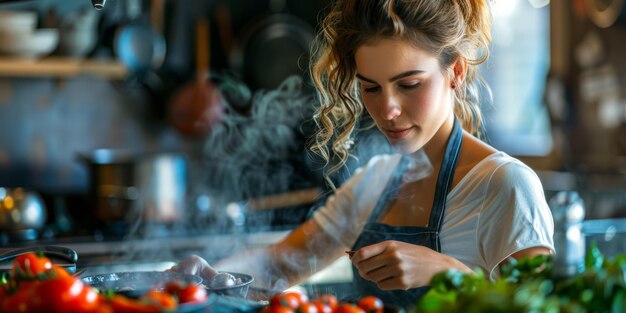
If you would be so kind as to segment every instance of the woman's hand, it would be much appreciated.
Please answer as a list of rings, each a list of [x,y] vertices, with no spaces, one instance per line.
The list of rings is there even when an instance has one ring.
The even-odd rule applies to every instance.
[[[176,265],[172,266],[168,271],[202,276],[201,277],[206,281],[211,281],[218,273],[218,271],[212,267],[202,258],[196,255],[192,255],[186,259],[182,260]]]
[[[351,259],[353,264],[358,270],[360,276],[377,284],[381,290],[392,290],[399,289],[404,290],[424,286],[428,284],[434,274],[453,268],[464,271],[472,272],[469,268],[457,260],[426,247],[398,241],[391,240],[363,247],[356,252]]]

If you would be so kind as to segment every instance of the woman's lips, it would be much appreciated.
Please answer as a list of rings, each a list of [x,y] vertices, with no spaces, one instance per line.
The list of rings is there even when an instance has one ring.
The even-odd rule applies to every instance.
[[[402,139],[406,137],[411,133],[412,127],[408,127],[410,128],[403,128],[385,129],[384,131],[388,138],[391,139]]]

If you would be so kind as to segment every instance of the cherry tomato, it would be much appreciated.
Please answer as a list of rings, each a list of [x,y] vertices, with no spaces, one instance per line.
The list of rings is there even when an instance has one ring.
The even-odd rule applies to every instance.
[[[120,295],[115,295],[109,299],[109,303],[113,311],[117,313],[156,313],[161,311],[160,307],[152,303],[145,303]]]
[[[164,291],[172,295],[176,295],[183,287],[183,285],[181,282],[177,281],[169,281],[164,287]]]
[[[282,294],[277,294],[273,296],[270,300],[270,307],[282,307],[287,308],[291,310],[294,310],[298,308],[300,304],[298,298],[292,295],[285,295],[281,293]]]
[[[274,306],[270,305],[265,307],[261,310],[261,313],[294,313],[294,310],[287,307],[279,306]]]
[[[93,310],[99,306],[101,299],[94,289],[85,285],[80,279],[73,277],[67,277],[67,278],[51,279],[40,281],[27,281],[21,282],[16,293],[7,298],[4,304],[5,311],[10,312],[81,312]]]
[[[105,302],[101,302],[100,305],[92,310],[83,312],[86,313],[118,313],[116,312],[115,312],[110,304],[110,303]]]
[[[0,283],[0,311],[2,311],[4,302],[8,295],[7,285],[3,284]]]
[[[322,313],[320,312],[319,312],[317,307],[314,303],[308,302],[304,302],[306,303],[302,303],[297,310],[300,313]]]
[[[383,313],[384,307],[382,300],[376,297],[372,296],[366,296],[362,298],[357,302],[357,306],[361,308],[367,313]]]
[[[163,309],[167,310],[171,310],[176,309],[177,305],[177,301],[174,296],[166,292],[158,290],[152,289],[146,295],[141,296],[140,300],[146,303],[150,303],[154,304]]]
[[[365,311],[359,307],[353,304],[349,303],[339,303],[333,313],[365,313]]]
[[[12,278],[17,280],[30,279],[34,279],[44,274],[48,271],[52,269],[52,262],[47,258],[36,254],[32,252],[28,252],[20,255],[15,258],[12,263],[11,274]]]
[[[36,289],[30,288],[21,288],[11,295],[4,299],[1,310],[0,311],[8,313],[21,312],[25,312],[34,311],[34,305],[30,301],[35,295]]]
[[[333,311],[333,309],[327,304],[318,299],[315,300],[310,302],[311,303],[317,307],[317,312],[320,313],[332,313]]]
[[[297,299],[299,305],[303,304],[308,302],[308,298],[307,295],[302,292],[294,290],[287,290],[289,291],[285,291],[281,294],[285,297],[293,297]]]
[[[320,296],[316,299],[327,305],[333,310],[337,307],[338,303],[338,302],[337,298],[333,295],[328,294],[324,294]]]
[[[72,276],[65,268],[52,264],[52,269],[49,271],[50,275],[49,275],[51,279],[62,278],[70,277]]]
[[[44,308],[53,308],[57,312],[80,311],[78,312],[94,310],[99,305],[102,299],[96,291],[91,287],[85,284],[79,279],[70,275],[69,277],[60,278],[43,281],[37,288],[37,299]]]
[[[164,287],[164,291],[178,298],[178,303],[200,303],[205,301],[208,299],[208,295],[206,289],[200,285],[196,285],[190,284],[186,285],[176,281],[174,281],[169,283]]]
[[[199,303],[204,302],[208,299],[208,295],[206,289],[198,285],[194,285],[190,284],[178,291],[177,296],[180,303]]]

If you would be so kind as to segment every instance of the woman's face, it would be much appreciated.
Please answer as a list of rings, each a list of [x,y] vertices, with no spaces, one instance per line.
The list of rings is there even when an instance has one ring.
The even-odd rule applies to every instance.
[[[412,153],[423,147],[435,134],[452,113],[453,95],[450,79],[446,77],[441,69],[437,58],[425,50],[415,47],[406,41],[393,39],[382,39],[358,48],[355,55],[357,75],[363,102],[366,109],[372,117],[379,128],[394,147],[403,153]]]

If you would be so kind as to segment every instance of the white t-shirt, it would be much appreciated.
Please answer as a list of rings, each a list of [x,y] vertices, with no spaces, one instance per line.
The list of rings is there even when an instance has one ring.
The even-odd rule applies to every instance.
[[[518,160],[500,151],[487,157],[480,162],[448,193],[443,223],[440,235],[441,252],[457,259],[472,269],[480,268],[488,273],[491,280],[499,275],[498,265],[515,252],[532,247],[545,247],[554,252],[553,235],[554,228],[552,216],[544,195],[541,183],[534,171]],[[352,247],[356,241],[382,193],[401,156],[396,155],[382,155],[373,157],[366,166],[360,169],[329,198],[325,205],[314,213],[313,218],[324,231],[347,248]]]

